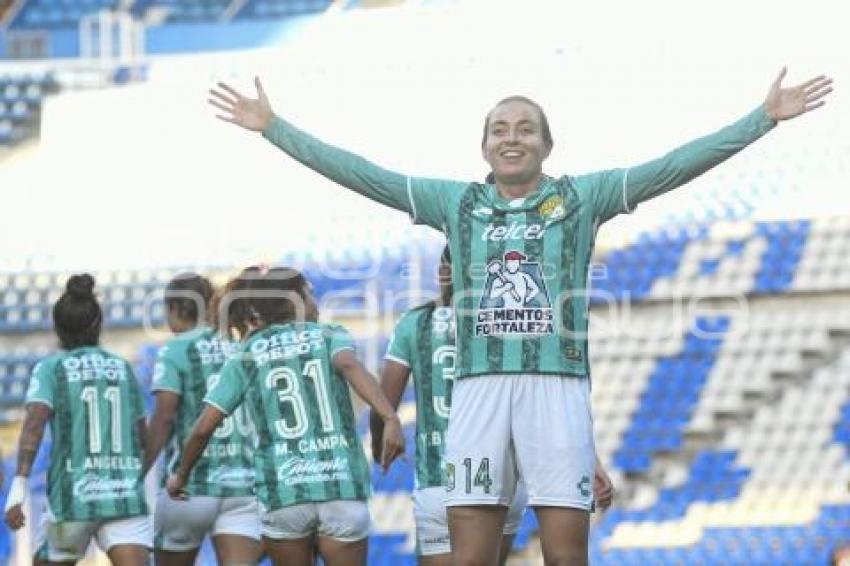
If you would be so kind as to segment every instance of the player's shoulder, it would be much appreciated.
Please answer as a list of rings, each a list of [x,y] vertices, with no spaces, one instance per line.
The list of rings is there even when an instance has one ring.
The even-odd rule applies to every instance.
[[[412,308],[403,314],[396,323],[396,329],[399,330],[410,329],[415,328],[422,319],[426,317],[432,316],[436,308],[436,304],[433,300]]]
[[[59,351],[48,355],[37,362],[33,367],[31,371],[32,374],[45,374],[54,372],[58,365],[59,365],[68,357],[68,352],[64,351]]]
[[[336,336],[349,336],[350,334],[349,330],[341,324],[333,323],[317,323],[316,327],[321,331],[322,335],[328,338],[332,338]]]

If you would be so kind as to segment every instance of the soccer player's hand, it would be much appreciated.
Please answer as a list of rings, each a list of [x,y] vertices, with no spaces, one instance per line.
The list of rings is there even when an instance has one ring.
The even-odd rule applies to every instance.
[[[216,115],[221,120],[235,124],[251,131],[261,132],[265,130],[274,118],[274,114],[259,78],[255,77],[254,81],[258,96],[257,99],[247,98],[227,84],[221,82],[217,83],[217,88],[210,89],[208,103],[225,113]]]
[[[22,508],[22,504],[26,496],[28,490],[26,477],[20,476],[15,476],[9,490],[5,508],[5,522],[13,531],[19,529],[25,525],[25,517]]]
[[[833,80],[822,75],[795,86],[782,89],[781,83],[787,72],[787,68],[783,67],[778,77],[771,86],[764,103],[765,112],[774,120],[778,121],[790,119],[820,107],[826,102],[822,99],[833,90],[831,86]]]
[[[170,497],[175,500],[182,500],[184,501],[189,499],[188,495],[185,490],[185,480],[177,474],[170,476],[166,485],[166,489]]]
[[[400,420],[395,414],[393,417],[385,422],[382,443],[381,465],[385,472],[394,460],[405,452],[405,440],[402,431]]]
[[[615,491],[613,483],[605,470],[601,465],[597,465],[594,476],[594,499],[597,505],[600,510],[606,510],[611,504],[613,500]]]

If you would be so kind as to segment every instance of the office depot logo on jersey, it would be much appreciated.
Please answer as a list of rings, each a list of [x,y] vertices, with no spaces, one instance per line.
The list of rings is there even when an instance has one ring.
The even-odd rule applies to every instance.
[[[505,252],[502,258],[491,260],[487,267],[487,278],[476,315],[475,336],[507,335],[550,334],[554,333],[553,322],[553,311],[539,262],[530,262],[523,253],[514,250]]]

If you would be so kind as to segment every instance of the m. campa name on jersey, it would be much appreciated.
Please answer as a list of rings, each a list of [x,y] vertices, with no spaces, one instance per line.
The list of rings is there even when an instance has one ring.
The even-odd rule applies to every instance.
[[[344,434],[338,434],[329,436],[304,439],[298,440],[298,451],[303,454],[314,452],[333,450],[339,448],[349,448],[350,445]],[[290,449],[287,443],[277,443],[275,446],[275,455],[285,455],[290,453]]]

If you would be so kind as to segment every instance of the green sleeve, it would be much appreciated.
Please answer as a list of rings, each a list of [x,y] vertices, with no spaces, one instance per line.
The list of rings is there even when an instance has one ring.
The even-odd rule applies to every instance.
[[[207,391],[204,402],[217,408],[226,415],[230,415],[242,403],[248,384],[242,361],[236,357],[226,362],[222,368],[219,379],[215,385]]]
[[[275,118],[262,135],[296,160],[331,180],[379,203],[408,213],[414,222],[425,224],[442,231],[452,202],[459,201],[460,195],[469,183],[412,177],[386,170],[357,155],[325,143],[296,128],[279,117]]]
[[[54,386],[55,372],[53,371],[55,364],[46,360],[39,363],[33,368],[26,396],[26,404],[33,403],[41,403],[46,405],[52,409],[54,400]]]
[[[764,135],[776,126],[776,122],[767,116],[762,106],[734,123],[714,133],[692,141],[655,160],[628,169],[615,169],[577,177],[578,184],[585,184],[592,193],[594,216],[600,220],[605,221],[620,213],[630,213],[640,203],[665,193],[688,182],[731,157]]]
[[[328,325],[326,329],[328,344],[328,349],[331,359],[338,353],[343,350],[356,350],[354,342],[347,330],[343,327],[338,325]]]
[[[412,357],[411,340],[413,328],[415,321],[413,315],[405,314],[396,325],[389,342],[385,359],[399,363],[409,368],[412,364]]]
[[[158,391],[169,391],[177,394],[181,394],[181,374],[177,363],[174,358],[173,347],[165,346],[159,350],[157,359],[154,368],[151,390],[155,392]]]
[[[140,419],[146,417],[146,411],[145,402],[141,387],[131,364],[127,363],[126,365],[128,378],[131,380],[131,386],[135,399],[135,406],[133,407],[134,413],[134,422]]]

